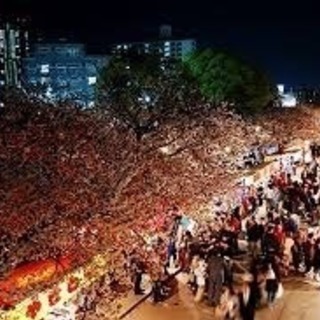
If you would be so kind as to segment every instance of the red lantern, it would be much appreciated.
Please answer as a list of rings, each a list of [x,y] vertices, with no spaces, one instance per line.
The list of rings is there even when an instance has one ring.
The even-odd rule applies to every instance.
[[[78,289],[79,285],[79,281],[80,282],[78,278],[74,277],[70,277],[68,284],[68,292],[71,293]]]
[[[28,305],[26,314],[28,318],[29,317],[33,319],[35,319],[37,315],[41,308],[41,303],[39,301],[35,301],[33,302],[29,305]]]

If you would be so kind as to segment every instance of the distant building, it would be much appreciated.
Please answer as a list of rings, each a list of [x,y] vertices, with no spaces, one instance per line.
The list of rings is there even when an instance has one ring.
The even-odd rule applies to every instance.
[[[29,47],[29,37],[27,27],[27,19],[14,17],[10,17],[5,19],[0,17],[0,87],[6,86],[15,87],[21,87],[22,59],[28,55]]]
[[[305,86],[301,86],[295,89],[295,91],[296,97],[300,104],[319,104],[320,102],[320,89],[317,87]]]
[[[176,38],[172,37],[172,30],[171,26],[167,25],[163,25],[160,27],[160,31],[158,39],[154,39],[149,41],[129,42],[117,43],[112,46],[112,54],[120,54],[125,53],[129,51],[133,51],[139,54],[156,54],[166,58],[171,58],[182,59],[195,50],[196,50],[197,46],[196,40],[191,38]]]
[[[69,43],[62,40],[54,43],[38,43],[33,46],[30,56],[23,60],[24,79],[29,89],[33,89],[37,92],[41,92],[48,99],[52,101],[65,100],[72,100],[78,103],[86,105],[92,105],[95,97],[95,87],[99,71],[109,62],[109,56],[103,56],[87,55],[83,44]]]

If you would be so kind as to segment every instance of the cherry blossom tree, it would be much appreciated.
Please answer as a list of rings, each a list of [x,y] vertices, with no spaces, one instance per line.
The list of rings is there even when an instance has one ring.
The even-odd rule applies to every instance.
[[[232,188],[235,178],[239,173],[235,165],[238,157],[251,145],[270,141],[276,137],[286,142],[293,138],[309,139],[317,136],[318,113],[316,109],[301,109],[271,113],[253,121],[246,120],[226,108],[213,109],[208,105],[198,104],[192,113],[182,115],[178,118],[169,118],[155,130],[145,134],[138,140],[135,133],[116,119],[96,112],[78,109],[68,105],[54,106],[38,102],[13,99],[7,103],[0,117],[0,176],[1,180],[0,195],[0,235],[8,240],[5,244],[9,250],[1,264],[3,274],[21,262],[44,259],[48,257],[72,254],[75,267],[84,264],[99,252],[106,253],[112,260],[113,269],[122,270],[121,250],[141,246],[141,234],[154,226],[148,223],[156,216],[165,214],[169,206],[176,205],[183,211],[196,211],[215,194],[222,195]]]

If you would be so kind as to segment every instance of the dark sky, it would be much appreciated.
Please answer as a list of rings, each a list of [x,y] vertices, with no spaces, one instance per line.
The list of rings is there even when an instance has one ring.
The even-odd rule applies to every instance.
[[[53,32],[62,36],[71,31],[77,39],[87,42],[93,48],[119,40],[140,39],[151,34],[156,34],[158,25],[162,23],[169,23],[173,26],[173,30],[183,34],[195,36],[202,46],[222,47],[245,57],[268,71],[275,81],[286,83],[290,85],[301,84],[320,84],[320,5],[317,1],[261,0],[250,1],[242,0],[187,0],[130,0],[77,0],[0,0],[6,2],[4,7],[7,11],[25,13],[29,14],[35,27],[49,34]]]

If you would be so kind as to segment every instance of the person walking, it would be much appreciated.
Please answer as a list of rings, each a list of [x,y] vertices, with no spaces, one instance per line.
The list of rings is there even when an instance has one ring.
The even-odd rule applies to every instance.
[[[248,274],[243,277],[243,284],[241,289],[238,295],[239,302],[239,306],[240,318],[243,320],[254,320],[255,318],[256,301],[256,297],[253,290],[252,289],[252,278],[250,274]]]
[[[204,294],[206,282],[207,265],[206,263],[202,258],[199,262],[197,267],[195,271],[196,281],[197,289],[196,293],[195,298],[194,297],[195,302],[200,302],[202,299]]]
[[[134,294],[137,295],[141,295],[143,294],[143,290],[141,288],[142,278],[143,272],[143,268],[142,264],[139,260],[134,263],[134,268],[133,272],[134,272],[133,276],[134,288]]]

